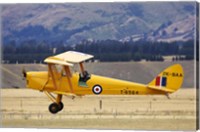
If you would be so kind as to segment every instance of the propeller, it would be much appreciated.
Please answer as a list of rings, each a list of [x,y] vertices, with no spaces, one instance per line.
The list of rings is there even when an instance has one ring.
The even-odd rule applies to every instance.
[[[25,68],[23,66],[22,73],[24,78],[26,78],[27,74]]]

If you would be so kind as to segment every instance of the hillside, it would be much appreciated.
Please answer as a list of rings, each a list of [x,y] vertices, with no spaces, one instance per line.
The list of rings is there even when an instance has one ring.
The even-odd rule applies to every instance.
[[[37,41],[59,42],[63,42],[67,44],[72,44],[77,43],[84,39],[99,40],[113,39],[122,41],[143,39],[157,41],[178,41],[180,40],[185,41],[194,38],[194,32],[196,19],[195,8],[196,2],[137,2],[119,3],[77,3],[55,4],[24,4],[2,5],[2,9],[3,37],[4,43],[14,40],[18,43],[25,40],[33,39]]]
[[[94,74],[105,76],[132,81],[140,83],[148,84],[149,82],[153,80],[153,78],[163,70],[174,63],[175,62],[171,62],[167,61],[165,62],[122,62],[94,63],[86,63],[86,69],[87,69],[89,73]],[[40,64],[3,64],[2,66],[1,64],[2,78],[2,87],[5,88],[24,88],[25,86],[25,80],[22,80],[22,69],[24,68],[28,71],[36,71],[47,70],[47,69],[46,65]],[[181,61],[175,63],[180,63],[183,67],[185,76],[184,78],[184,82],[182,86],[182,87],[187,88],[194,88],[194,62],[192,61]],[[73,68],[77,71],[77,67]]]

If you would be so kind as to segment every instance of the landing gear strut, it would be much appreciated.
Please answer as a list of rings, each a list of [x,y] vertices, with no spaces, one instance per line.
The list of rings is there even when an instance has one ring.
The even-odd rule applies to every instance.
[[[63,109],[64,105],[62,102],[62,95],[60,94],[57,95],[57,98],[54,97],[51,93],[47,92],[44,93],[50,98],[48,99],[51,99],[53,103],[49,105],[49,111],[53,114],[55,114]]]

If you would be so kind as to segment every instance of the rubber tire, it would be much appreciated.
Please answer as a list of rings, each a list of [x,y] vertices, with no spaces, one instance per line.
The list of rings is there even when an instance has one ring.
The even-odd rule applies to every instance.
[[[61,111],[64,107],[64,105],[61,101],[59,104],[59,111]]]
[[[59,110],[59,105],[57,103],[53,103],[49,105],[49,110],[52,114],[56,114]]]

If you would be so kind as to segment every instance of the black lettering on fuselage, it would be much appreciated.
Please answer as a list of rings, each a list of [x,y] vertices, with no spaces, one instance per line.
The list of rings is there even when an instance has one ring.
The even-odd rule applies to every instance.
[[[165,77],[169,76],[176,77],[183,77],[183,74],[182,73],[172,72],[173,73],[167,72],[163,72],[163,76],[167,76]]]
[[[139,92],[134,90],[130,90],[124,89],[125,90],[121,90],[120,93],[123,94],[128,95],[132,95],[139,94]]]

